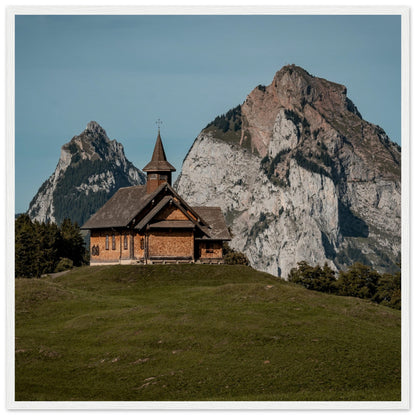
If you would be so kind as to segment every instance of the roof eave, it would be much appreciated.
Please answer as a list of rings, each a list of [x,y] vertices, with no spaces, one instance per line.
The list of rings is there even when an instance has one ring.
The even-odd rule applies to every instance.
[[[196,241],[231,241],[231,238],[225,238],[215,237],[217,238],[212,237],[208,237],[206,238],[195,238]]]

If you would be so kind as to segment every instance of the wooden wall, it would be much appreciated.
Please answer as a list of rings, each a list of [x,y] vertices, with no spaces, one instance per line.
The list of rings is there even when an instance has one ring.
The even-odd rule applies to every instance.
[[[198,250],[199,258],[204,259],[219,259],[223,257],[222,248],[222,242],[215,241],[213,242],[198,241]]]
[[[121,259],[128,259],[130,255],[130,244],[129,231],[119,231],[114,232],[105,230],[91,230],[90,245],[91,262],[98,261],[117,261]],[[127,234],[127,249],[124,249],[124,235]],[[99,252],[98,256],[94,254],[95,250],[92,247],[98,247]],[[106,238],[108,235],[108,249],[106,249]],[[115,240],[115,246],[113,246],[113,235]]]
[[[153,230],[149,235],[149,257],[180,257],[193,258],[194,252],[194,242],[193,231],[187,230]]]
[[[175,206],[167,206],[157,215],[155,216],[155,220],[188,220],[188,219],[184,213],[179,209]]]
[[[145,242],[144,239],[145,239],[144,235],[140,234],[139,234],[135,232],[134,237],[134,257],[139,260],[144,258],[144,246]]]
[[[223,255],[221,241],[201,241],[195,242],[194,237],[193,230],[152,230],[149,234],[146,241],[146,237],[131,230],[115,231],[114,233],[106,230],[91,230],[90,245],[91,263],[108,262],[116,262],[131,259],[131,251],[132,247],[135,260],[143,260],[145,255],[145,250],[146,242],[148,245],[148,252],[149,258],[183,258],[194,259],[194,257],[204,259],[222,259]],[[168,218],[174,219],[179,219],[178,210],[173,210],[166,214]],[[99,256],[93,254],[93,247],[99,247]],[[124,235],[127,235],[127,247],[124,246]],[[108,234],[108,249],[106,249],[106,237]],[[115,249],[113,249],[113,234],[115,237]]]

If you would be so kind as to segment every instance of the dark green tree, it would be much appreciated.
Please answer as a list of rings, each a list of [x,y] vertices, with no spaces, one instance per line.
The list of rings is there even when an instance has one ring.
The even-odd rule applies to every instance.
[[[379,273],[370,267],[360,263],[355,263],[349,267],[347,271],[341,271],[337,282],[338,292],[340,295],[358,297],[360,298],[371,299],[375,298],[380,277]]]
[[[40,270],[40,274],[48,273],[54,270],[59,260],[58,246],[60,241],[60,235],[59,230],[56,224],[52,223],[40,223],[35,222],[35,226],[37,229],[37,233],[39,241],[40,255],[39,253]]]
[[[322,267],[318,265],[313,267],[305,261],[298,263],[298,267],[291,269],[288,278],[289,281],[303,286],[308,289],[345,296],[357,297],[370,300],[396,309],[401,309],[401,273],[400,271],[393,275],[389,274],[385,274],[381,275],[370,267],[357,262],[351,266],[345,271],[340,272],[337,280],[334,271],[329,267],[327,263]]]
[[[318,265],[313,267],[304,261],[298,263],[298,268],[292,268],[287,279],[291,282],[301,285],[310,290],[314,290],[327,293],[336,293],[337,289],[336,284],[335,272],[325,262],[324,267]]]
[[[224,263],[228,265],[245,265],[249,267],[250,263],[247,257],[244,253],[236,251],[229,246],[228,243],[224,243],[223,249]]]
[[[31,221],[30,217],[26,214],[22,214],[15,220],[15,276],[28,278],[39,277],[43,274],[54,272],[59,263],[61,268],[70,265],[79,266],[85,263],[86,254],[84,240],[76,223],[74,224],[69,220],[64,220],[60,227],[53,223],[40,223],[36,221]]]
[[[379,280],[377,289],[374,300],[379,303],[383,305],[389,306],[395,309],[401,309],[401,271],[399,271],[393,275],[387,273],[382,275]]]
[[[77,223],[72,223],[70,219],[66,218],[63,221],[60,227],[60,237],[58,249],[60,258],[67,258],[73,261],[74,266],[80,266],[83,264],[85,256],[85,243],[80,231],[79,227]]]
[[[41,274],[40,259],[41,255],[40,244],[36,227],[27,214],[22,214],[15,220],[15,277],[39,277]]]

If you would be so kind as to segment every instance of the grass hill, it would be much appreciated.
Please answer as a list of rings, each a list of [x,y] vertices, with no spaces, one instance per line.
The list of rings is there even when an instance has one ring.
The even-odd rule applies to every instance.
[[[392,309],[355,298],[340,297],[314,292],[243,266],[177,265],[152,266],[113,266],[80,268],[61,276],[36,279],[16,279],[16,400],[79,401],[248,400],[282,401],[291,400],[400,400],[401,379],[400,312]]]

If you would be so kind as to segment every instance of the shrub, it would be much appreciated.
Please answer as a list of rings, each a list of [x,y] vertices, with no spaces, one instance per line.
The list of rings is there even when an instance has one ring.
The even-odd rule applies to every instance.
[[[224,256],[224,263],[228,265],[243,265],[247,266],[251,265],[248,259],[244,253],[240,252],[231,252],[233,253],[229,253]]]
[[[297,268],[292,268],[288,276],[289,281],[303,286],[308,289],[345,296],[357,297],[370,300],[395,309],[401,309],[401,273],[400,271],[393,275],[389,274],[380,275],[378,272],[370,267],[360,263],[356,263],[351,266],[345,271],[340,271],[338,281],[335,277],[335,272],[325,263],[324,268],[318,265],[314,267],[309,265],[306,261],[299,262]]]
[[[335,273],[325,262],[324,267],[318,265],[314,267],[310,266],[306,261],[298,262],[298,268],[292,268],[289,274],[288,279],[289,281],[303,286],[308,289],[328,293],[336,293],[337,291]]]
[[[393,275],[389,274],[384,274],[380,277],[379,282],[376,293],[374,297],[375,301],[383,305],[391,307],[395,309],[401,309],[401,272],[398,272]]]
[[[73,266],[73,262],[71,259],[67,258],[61,258],[58,264],[55,269],[55,272],[60,272],[71,269]]]
[[[60,226],[53,223],[40,223],[36,221],[32,221],[26,213],[18,217],[15,222],[15,276],[29,278],[40,277],[41,275],[54,272],[62,259],[70,260],[75,266],[79,266],[86,262],[86,253],[84,241],[77,224],[72,223],[69,219],[65,219]]]
[[[224,243],[223,249],[224,259],[224,263],[228,265],[245,265],[249,267],[250,263],[247,257],[244,253],[236,251],[229,246],[228,243]]]
[[[368,299],[374,298],[377,290],[380,276],[378,272],[372,269],[372,268],[361,263],[355,263],[349,267],[347,271],[340,271],[339,278],[337,283],[339,294],[345,296],[351,296]]]

